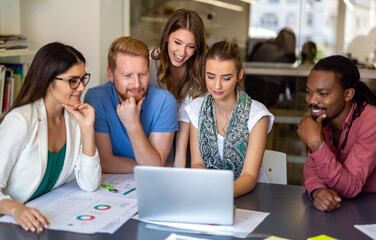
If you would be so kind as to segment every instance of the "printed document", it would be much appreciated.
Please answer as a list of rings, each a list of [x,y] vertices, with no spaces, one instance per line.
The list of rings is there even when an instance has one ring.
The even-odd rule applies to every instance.
[[[103,183],[117,189],[117,193],[110,192],[108,189],[101,187],[95,192],[86,192],[80,189],[75,180],[59,187],[46,194],[27,203],[26,206],[38,209],[48,220],[50,224],[49,229],[90,234],[98,232],[109,233],[113,233],[138,211],[135,191],[126,195],[122,195],[123,191],[125,192],[135,187],[133,174],[104,174],[101,183]],[[2,216],[0,220],[2,222],[16,223],[14,218],[10,216]]]
[[[214,225],[202,224],[182,223],[170,222],[148,221],[143,221],[145,222],[155,224],[154,229],[158,229],[158,225],[182,229],[184,229],[188,232],[204,234],[232,236],[240,238],[246,238],[270,213],[241,209],[236,208],[235,213],[235,219],[233,225]],[[137,214],[133,219],[139,219]]]

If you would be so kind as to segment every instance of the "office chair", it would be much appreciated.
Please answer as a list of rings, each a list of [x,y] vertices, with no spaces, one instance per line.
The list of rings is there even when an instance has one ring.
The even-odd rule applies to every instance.
[[[282,184],[286,185],[287,183],[287,175],[286,158],[286,154],[282,152],[275,151],[269,150],[265,150],[263,160],[262,162],[264,171],[268,178],[270,183]]]

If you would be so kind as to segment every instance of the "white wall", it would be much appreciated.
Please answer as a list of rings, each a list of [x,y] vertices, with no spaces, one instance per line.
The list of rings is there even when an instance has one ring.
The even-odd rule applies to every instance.
[[[20,20],[19,22],[20,14],[19,5],[18,0],[0,0],[0,34],[16,34],[20,33]]]
[[[85,57],[87,61],[87,72],[91,73],[92,77],[88,87],[96,86],[107,81],[106,69],[107,63],[107,50],[112,41],[123,34],[123,6],[123,2],[128,0],[60,0],[20,0],[21,22],[21,33],[28,37],[29,44],[29,48],[38,50],[37,49],[50,42],[57,41],[71,45],[80,51]]]
[[[107,56],[109,47],[113,40],[123,35],[123,0],[100,0],[100,27],[101,31],[99,36],[100,52],[99,64],[101,69],[100,74],[100,83],[104,83],[108,81],[106,69],[107,65]]]

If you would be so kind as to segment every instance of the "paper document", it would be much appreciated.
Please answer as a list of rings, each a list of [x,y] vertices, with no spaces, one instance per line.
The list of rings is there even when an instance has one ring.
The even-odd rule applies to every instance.
[[[188,230],[188,233],[192,231],[195,233],[215,235],[219,235],[232,236],[240,238],[245,238],[270,214],[268,213],[255,211],[236,208],[235,213],[235,219],[233,225],[214,225],[202,224],[182,223],[170,222],[148,221],[143,221],[145,222],[154,224],[158,225],[171,227]],[[133,219],[139,219],[137,214]]]
[[[86,192],[80,189],[78,185],[75,180],[74,180],[55,189],[52,191],[64,192],[65,194],[69,194],[73,192],[79,192],[87,196],[96,195],[94,196],[114,197],[136,199],[136,191],[133,191],[125,195],[122,194],[134,188],[135,188],[135,183],[134,174],[102,174],[101,184],[105,184],[109,186],[118,190],[119,191],[115,193],[111,192],[107,189],[100,186],[95,192]]]
[[[368,224],[364,225],[354,225],[355,229],[356,228],[368,236],[373,239],[376,239],[376,224]]]
[[[123,196],[121,192],[133,187],[134,185],[134,179],[133,175],[121,174],[115,175],[104,175],[102,182],[105,181],[108,185],[112,184],[114,188],[118,188],[120,193],[112,193],[107,189],[100,187],[96,192],[86,192],[80,189],[75,181],[70,182],[46,194],[27,203],[26,206],[38,209],[48,220],[50,224],[49,229],[85,233],[93,233],[98,232],[113,233],[138,211],[135,195]],[[16,223],[14,218],[10,216],[4,216],[0,218],[0,222],[7,222]]]
[[[170,234],[165,240],[210,240],[206,238],[199,238],[187,236],[182,235],[178,235],[174,233]]]

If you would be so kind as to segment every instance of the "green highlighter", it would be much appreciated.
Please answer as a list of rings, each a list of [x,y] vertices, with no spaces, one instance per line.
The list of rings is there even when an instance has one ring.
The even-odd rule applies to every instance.
[[[118,192],[118,190],[107,185],[103,184],[101,184],[102,187],[107,189],[111,192],[116,193]]]

